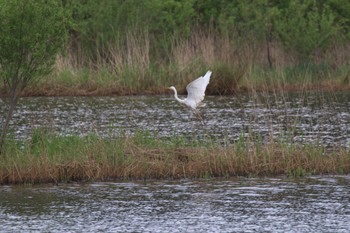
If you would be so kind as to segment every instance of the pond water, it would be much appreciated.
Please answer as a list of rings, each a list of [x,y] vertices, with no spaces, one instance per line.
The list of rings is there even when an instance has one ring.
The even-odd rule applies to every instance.
[[[200,138],[209,137],[219,139],[227,138],[231,143],[241,137],[255,136],[264,141],[287,139],[288,142],[317,143],[328,146],[344,146],[349,147],[350,141],[350,92],[340,92],[338,93],[288,93],[283,95],[269,94],[230,96],[207,96],[205,100],[206,106],[200,110],[202,120],[190,110],[181,106],[170,96],[139,96],[117,97],[58,97],[22,98],[14,115],[11,126],[17,139],[25,139],[37,128],[45,127],[64,135],[74,134],[85,135],[91,133],[95,133],[105,137],[114,137],[122,132],[131,134],[137,131],[149,130],[161,137],[179,135]],[[3,103],[0,107],[0,112],[5,110]],[[2,122],[1,117],[5,114],[0,114],[0,122]]]
[[[183,232],[337,232],[349,232],[350,226],[350,176],[316,176],[299,179],[277,178],[238,178],[227,180],[195,180],[131,182],[116,183],[112,182],[84,184],[69,184],[38,186],[0,186],[0,232],[7,232]]]
[[[0,186],[0,232],[26,232],[30,231],[59,232],[226,232],[350,232],[350,176],[317,176],[298,179],[276,178],[213,180],[152,181],[115,183],[67,184],[39,186]],[[132,134],[138,131],[150,130],[160,137],[170,137],[176,135],[204,139],[208,137],[231,142],[243,137],[256,137],[265,142],[284,139],[288,142],[305,143],[316,143],[328,146],[350,146],[350,93],[299,93],[234,96],[208,96],[205,100],[206,105],[201,111],[201,120],[190,110],[182,107],[170,96],[94,97],[59,97],[21,98],[10,126],[18,140],[29,138],[34,129],[46,128],[62,135],[85,135],[93,133],[106,137],[115,137],[122,133]],[[0,103],[0,122],[3,121],[5,105]]]

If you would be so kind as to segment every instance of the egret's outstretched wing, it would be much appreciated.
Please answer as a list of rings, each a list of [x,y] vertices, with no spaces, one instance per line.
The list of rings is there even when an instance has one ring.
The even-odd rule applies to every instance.
[[[188,94],[187,99],[189,101],[193,101],[197,105],[204,99],[205,93],[206,88],[209,83],[210,77],[212,73],[213,72],[209,71],[203,76],[205,77],[200,77],[188,84],[186,88]]]

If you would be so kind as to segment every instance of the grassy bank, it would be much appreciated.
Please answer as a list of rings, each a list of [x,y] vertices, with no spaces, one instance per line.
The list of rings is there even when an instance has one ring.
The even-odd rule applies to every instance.
[[[254,90],[272,91],[279,90],[333,90],[350,90],[350,66],[349,62],[350,46],[346,44],[340,44],[306,62],[299,61],[293,54],[286,52],[277,43],[271,46],[268,54],[274,63],[269,65],[265,43],[257,43],[253,41],[244,42],[220,35],[215,32],[194,31],[189,38],[185,38],[174,41],[170,51],[162,57],[152,57],[152,51],[149,45],[151,43],[149,37],[141,33],[128,35],[128,43],[119,45],[118,41],[111,42],[103,47],[101,52],[96,55],[98,57],[91,58],[68,51],[65,55],[58,55],[53,72],[48,76],[38,80],[35,84],[25,89],[24,96],[76,96],[150,94],[160,94],[171,93],[165,88],[172,85],[176,86],[180,93],[185,93],[185,87],[189,82],[202,75],[209,69],[214,71],[206,94],[232,94]]]
[[[164,94],[173,94],[166,88],[172,85],[176,86],[180,94],[186,94],[185,88],[189,82],[202,75],[209,69],[213,70],[213,74],[209,85],[206,92],[207,95],[229,95],[254,91],[272,92],[287,91],[306,91],[310,90],[325,91],[333,91],[350,90],[350,81],[347,70],[341,71],[325,71],[328,73],[320,78],[319,74],[314,74],[308,70],[304,71],[292,70],[281,71],[256,68],[249,71],[234,68],[230,68],[226,65],[219,64],[211,66],[207,69],[202,66],[193,70],[179,71],[171,67],[151,68],[147,68],[143,71],[135,70],[131,71],[126,68],[125,73],[117,74],[108,71],[108,69],[102,68],[98,70],[91,70],[86,68],[75,70],[62,70],[58,72],[53,76],[47,78],[24,90],[23,96],[96,96],[119,95],[141,95]]]
[[[104,139],[93,135],[81,138],[77,136],[57,136],[40,131],[36,131],[31,140],[22,145],[9,140],[6,146],[6,152],[0,162],[0,184],[41,183],[52,183],[78,181],[157,179],[199,178],[242,176],[273,176],[277,175],[300,176],[315,174],[344,174],[350,172],[350,153],[349,149],[340,148],[326,149],[322,147],[311,145],[297,145],[278,142],[265,145],[241,139],[226,148],[219,143],[212,140],[200,142],[183,138],[159,138],[149,133],[139,133],[131,137],[123,135],[115,139]]]

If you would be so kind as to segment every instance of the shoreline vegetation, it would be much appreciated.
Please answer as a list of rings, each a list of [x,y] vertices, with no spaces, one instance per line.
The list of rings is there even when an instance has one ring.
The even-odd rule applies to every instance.
[[[204,68],[203,71],[198,71],[197,74],[192,73],[180,78],[174,78],[170,81],[161,85],[148,86],[149,79],[144,82],[140,81],[136,87],[128,87],[121,84],[117,81],[119,78],[110,73],[107,77],[99,78],[95,72],[91,72],[85,80],[81,80],[73,81],[76,79],[85,79],[82,77],[78,77],[72,74],[69,79],[57,77],[52,79],[42,80],[35,85],[28,86],[20,95],[22,97],[40,97],[87,96],[117,96],[140,95],[174,95],[167,88],[174,83],[179,90],[179,94],[183,95],[187,95],[186,88],[187,84],[205,73]],[[350,91],[350,81],[346,75],[318,80],[312,77],[296,80],[298,81],[289,81],[274,79],[273,74],[269,77],[267,73],[264,81],[262,77],[255,81],[252,77],[256,74],[245,78],[237,83],[234,82],[228,85],[221,79],[226,78],[234,79],[236,76],[221,76],[213,73],[213,77],[206,91],[206,95],[233,95],[256,92],[265,93],[271,92],[275,93],[292,92],[303,92],[314,91],[323,92],[346,91]],[[0,86],[0,92],[5,93],[5,91],[1,91],[1,84]],[[275,71],[270,72],[275,74]]]
[[[132,89],[132,90],[121,87],[114,83],[110,83],[109,86],[97,84],[93,81],[82,84],[74,85],[68,85],[56,83],[54,84],[46,84],[38,85],[34,87],[30,87],[23,91],[20,96],[23,97],[64,97],[68,96],[75,97],[85,97],[112,96],[148,95],[173,95],[173,93],[169,92],[168,87],[162,86],[157,89],[153,88],[149,89]],[[299,92],[312,91],[325,92],[350,91],[350,84],[345,84],[340,80],[335,81],[333,80],[327,80],[322,82],[309,83],[305,84],[286,84],[288,83],[280,84],[255,84],[249,83],[243,84],[238,87],[225,92],[224,94],[213,93],[209,91],[206,91],[206,95],[234,95],[255,92],[267,93],[270,92],[276,93],[283,92]],[[186,95],[187,93],[185,89],[186,85],[185,83],[181,85],[177,85],[182,89],[178,92],[181,95]],[[199,77],[198,74],[193,80]]]
[[[271,91],[340,90],[350,90],[350,22],[348,18],[350,6],[346,1],[338,1],[326,0],[321,3],[313,0],[276,2],[262,1],[242,2],[221,0],[217,1],[177,0],[162,1],[158,0],[142,1],[104,0],[99,2],[70,0],[61,2],[66,21],[67,33],[67,41],[64,50],[57,54],[54,66],[51,73],[37,79],[22,92],[21,96],[78,96],[163,94],[170,93],[165,88],[173,85],[177,87],[180,94],[184,94],[186,85],[209,70],[214,72],[207,90],[207,95],[226,95],[259,90]],[[0,95],[7,95],[3,82],[0,82]]]
[[[215,141],[199,142],[178,137],[167,139],[141,133],[131,137],[125,135],[112,139],[106,139],[93,135],[85,137],[52,135],[48,132],[35,131],[29,141],[21,142],[10,139],[6,140],[8,127],[19,96],[83,96],[173,94],[165,88],[174,85],[180,94],[186,94],[186,85],[209,70],[214,71],[206,92],[207,95],[232,95],[244,92],[253,92],[322,91],[350,90],[350,2],[327,0],[321,2],[312,0],[263,1],[191,0],[150,0],[146,1],[128,0],[102,1],[52,0],[49,6],[47,1],[0,1],[2,21],[1,34],[0,97],[8,106],[8,113],[1,130],[0,158],[0,184],[53,183],[77,181],[122,180],[162,178],[167,179],[242,176],[266,176],[281,175],[300,176],[312,174],[350,174],[350,150],[342,147],[326,148],[321,145],[302,145],[289,142],[274,142],[262,144],[253,140],[242,139],[226,147]],[[57,51],[52,44],[57,41]],[[54,13],[48,14],[46,8]]]
[[[187,84],[200,76],[204,75],[207,70],[213,70],[212,78],[206,92],[207,95],[233,95],[239,93],[259,91],[263,92],[296,91],[329,91],[350,90],[350,46],[349,42],[337,44],[334,42],[334,46],[307,59],[303,59],[289,51],[285,51],[280,43],[276,42],[270,45],[269,52],[266,51],[266,42],[259,43],[255,41],[242,42],[241,40],[222,35],[218,32],[204,29],[199,31],[193,31],[188,38],[177,39],[172,45],[171,49],[160,57],[154,57],[153,52],[149,46],[151,42],[148,36],[141,34],[130,34],[128,38],[129,42],[122,47],[117,46],[118,41],[109,44],[96,55],[91,57],[68,50],[63,54],[58,54],[52,73],[38,80],[23,91],[22,96],[95,96],[118,95],[138,95],[171,94],[167,88],[172,85],[176,86],[180,94],[186,94],[185,88]],[[269,58],[274,62],[269,66]]]
[[[234,143],[224,146],[218,141],[210,139],[206,141],[199,141],[181,137],[159,138],[149,132],[138,132],[133,137],[125,134],[113,139],[104,139],[95,135],[91,135],[83,137],[75,136],[58,136],[43,130],[36,130],[31,140],[22,143],[11,140],[6,144],[6,152],[0,162],[0,184],[23,184],[84,182],[103,181],[120,181],[162,179],[233,177],[279,176],[280,175],[298,177],[310,175],[333,174],[350,174],[350,150],[346,148],[327,148],[310,144],[305,145],[276,142],[265,144],[249,139],[240,139]]]
[[[131,61],[133,65],[127,64],[99,64],[97,68],[92,64],[85,66],[74,65],[68,56],[59,55],[56,60],[56,64],[52,73],[24,89],[21,96],[97,96],[120,95],[148,95],[171,94],[167,88],[172,85],[176,86],[180,94],[186,94],[185,88],[187,84],[202,75],[208,70],[214,71],[206,92],[207,95],[234,95],[238,93],[254,92],[323,91],[339,91],[350,90],[350,64],[332,68],[333,65],[308,63],[295,65],[282,64],[280,68],[270,68],[262,66],[253,61],[243,61],[240,55],[235,56],[225,63],[221,59],[226,50],[218,51],[219,55],[212,55],[208,58],[204,51],[198,53],[188,54],[188,48],[183,48],[179,59],[171,63],[153,65],[152,63],[142,64],[138,61]],[[210,45],[203,45],[204,49],[209,47],[213,51],[217,48],[213,45],[217,42],[212,41]],[[350,46],[348,46],[344,52],[350,54]],[[6,92],[0,84],[1,94]],[[236,60],[243,64],[234,64]],[[138,50],[143,46],[138,47],[133,49]],[[127,54],[117,54],[122,57]],[[180,61],[186,57],[187,61]],[[243,57],[250,56],[244,53]]]

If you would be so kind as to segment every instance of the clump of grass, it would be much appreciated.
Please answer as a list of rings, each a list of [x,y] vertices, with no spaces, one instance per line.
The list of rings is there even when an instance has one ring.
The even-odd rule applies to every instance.
[[[214,141],[205,141],[199,142],[192,139],[178,137],[174,138],[159,138],[148,132],[140,132],[131,137],[126,135],[113,139],[104,139],[95,135],[91,135],[83,137],[75,136],[61,136],[42,131],[36,131],[31,140],[21,144],[13,140],[7,141],[5,153],[0,162],[0,184],[41,183],[54,182],[52,183],[79,181],[125,180],[146,179],[168,179],[243,176],[270,176],[279,175],[302,176],[310,174],[337,174],[350,172],[350,150],[343,148],[335,148],[330,150],[314,145],[299,145],[279,143],[262,144],[258,142],[252,143],[242,138],[228,146],[223,146],[219,143]]]

